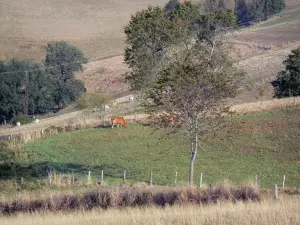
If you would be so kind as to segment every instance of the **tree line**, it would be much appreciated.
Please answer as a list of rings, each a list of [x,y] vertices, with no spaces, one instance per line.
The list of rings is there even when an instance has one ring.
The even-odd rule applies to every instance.
[[[13,59],[5,61],[0,61],[0,121],[8,121],[17,116],[22,115],[30,115],[46,113],[55,108],[61,108],[75,101],[85,90],[83,82],[75,78],[75,73],[83,70],[82,64],[87,62],[87,59],[79,49],[63,41],[46,44],[46,53],[44,62],[40,63],[31,61]]]
[[[285,7],[285,0],[206,0],[202,5],[202,10],[201,8],[202,13],[207,13],[216,11],[217,9],[232,10],[235,15],[237,24],[240,26],[247,26],[251,25],[255,21],[266,20],[271,16],[275,14],[280,13]],[[173,10],[175,8],[180,4],[178,0],[171,0],[166,4],[165,9],[169,10]]]

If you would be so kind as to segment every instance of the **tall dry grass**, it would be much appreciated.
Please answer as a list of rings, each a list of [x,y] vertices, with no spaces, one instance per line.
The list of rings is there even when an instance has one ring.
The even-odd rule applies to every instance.
[[[70,213],[61,212],[59,213],[46,213],[20,214],[12,216],[4,216],[0,217],[0,225],[35,225],[39,224],[48,225],[52,224],[59,225],[71,224],[74,225],[94,225],[98,224],[115,225],[149,225],[197,225],[206,224],[212,225],[216,224],[221,225],[244,224],[245,225],[262,225],[285,224],[294,225],[299,224],[300,218],[300,196],[280,196],[280,200],[274,200],[270,198],[264,200],[259,203],[250,202],[246,203],[240,202],[236,203],[226,202],[222,202],[212,205],[194,205],[168,206],[164,208],[150,207],[129,208],[121,209],[112,209],[106,210],[100,209],[89,211],[77,211]]]
[[[252,185],[237,186],[233,186],[228,183],[224,183],[212,188],[204,187],[199,189],[192,187],[178,187],[174,188],[168,187],[145,187],[141,188],[115,187],[108,187],[92,191],[90,191],[80,195],[68,194],[50,197],[43,199],[29,200],[21,199],[11,202],[0,202],[0,214],[9,215],[25,212],[40,212],[53,211],[51,212],[82,210],[90,210],[98,208],[105,208],[103,209],[114,208],[138,207],[145,206],[155,206],[164,207],[170,205],[178,205],[195,204],[200,205],[215,204],[221,201],[227,201],[236,202],[240,201],[244,202],[255,201],[260,201],[260,192],[258,188]]]

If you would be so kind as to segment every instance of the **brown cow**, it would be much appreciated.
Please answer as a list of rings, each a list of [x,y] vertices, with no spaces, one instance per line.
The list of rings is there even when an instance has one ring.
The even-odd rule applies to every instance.
[[[113,125],[117,125],[118,128],[121,124],[121,128],[123,126],[128,127],[128,122],[122,117],[112,116],[111,119],[112,128],[115,126]]]

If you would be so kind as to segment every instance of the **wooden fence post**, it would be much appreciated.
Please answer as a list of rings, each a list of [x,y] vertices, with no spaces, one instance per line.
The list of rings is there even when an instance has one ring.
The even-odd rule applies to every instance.
[[[90,185],[91,183],[91,171],[88,172],[87,184]]]
[[[283,190],[285,187],[285,174],[283,177]]]
[[[174,185],[176,188],[177,184],[177,171],[175,174],[175,178]]]
[[[274,187],[274,193],[276,201],[278,198],[278,186],[276,183]]]
[[[124,172],[123,179],[123,183],[126,184],[126,169]]]
[[[51,170],[49,171],[48,172],[49,185],[51,188],[52,184],[52,177]]]
[[[255,179],[255,185],[258,186],[258,176],[256,174]]]
[[[103,185],[104,184],[104,180],[103,176],[104,178],[103,174],[103,170],[101,170],[101,176],[100,181],[100,185]]]
[[[200,178],[200,182],[199,186],[201,189],[203,182],[203,174],[201,172]]]
[[[71,184],[74,185],[75,183],[75,176],[72,172],[72,179]]]
[[[150,172],[149,185],[152,186],[153,176],[152,171]]]

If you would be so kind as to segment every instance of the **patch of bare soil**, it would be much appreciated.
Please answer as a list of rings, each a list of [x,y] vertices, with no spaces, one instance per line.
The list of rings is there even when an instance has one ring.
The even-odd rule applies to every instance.
[[[84,82],[88,92],[91,93],[103,93],[107,95],[115,97],[119,97],[125,95],[129,93],[129,84],[125,83],[124,79],[123,74],[128,70],[127,67],[123,61],[123,56],[115,56],[117,57],[108,58],[100,61],[90,62],[84,66],[84,72],[77,74],[77,77]]]

